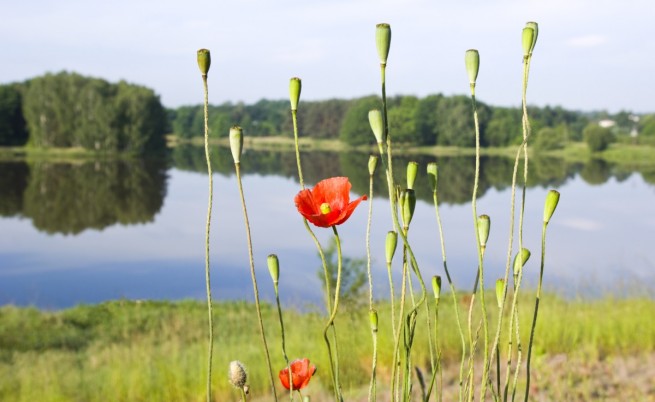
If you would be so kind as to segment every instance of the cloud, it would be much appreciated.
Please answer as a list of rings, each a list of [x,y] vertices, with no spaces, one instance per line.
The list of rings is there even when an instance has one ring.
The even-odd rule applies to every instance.
[[[563,226],[571,228],[576,230],[587,231],[598,231],[603,226],[598,222],[592,220],[581,218],[572,218],[559,223]]]
[[[566,43],[568,46],[582,48],[588,48],[597,47],[606,44],[608,41],[606,36],[602,35],[594,34],[589,34],[591,35],[586,35],[575,37],[568,39]]]

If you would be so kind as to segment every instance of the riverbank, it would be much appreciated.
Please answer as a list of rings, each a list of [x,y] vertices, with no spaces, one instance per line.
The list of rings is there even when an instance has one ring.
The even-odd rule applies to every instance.
[[[203,401],[206,349],[206,311],[203,303],[195,301],[165,302],[123,300],[53,312],[9,306],[0,307],[0,400],[8,402],[19,401],[61,402],[70,401]],[[644,298],[564,299],[550,294],[542,300],[536,336],[533,372],[534,400],[607,400],[655,398],[652,370],[655,365],[655,300]],[[217,401],[238,399],[224,375],[230,361],[238,359],[248,367],[253,400],[266,400],[267,377],[253,305],[245,302],[222,302],[216,304],[214,386]],[[340,312],[337,319],[342,365],[342,382],[351,400],[360,401],[369,378],[371,351],[367,309]],[[326,317],[319,311],[301,312],[287,308],[284,318],[289,358],[307,357],[320,368],[307,390],[313,401],[321,401],[320,395],[328,395],[327,357],[321,335]],[[446,394],[453,390],[459,358],[459,343],[449,298],[443,298],[440,309],[441,347],[444,368],[443,383]],[[380,317],[379,393],[384,393],[389,375],[390,348],[388,306],[378,302]],[[275,374],[284,366],[276,310],[265,304],[263,313]],[[424,330],[418,330],[413,360],[425,373],[430,361]],[[521,302],[522,336],[526,344],[534,299],[528,295]]]

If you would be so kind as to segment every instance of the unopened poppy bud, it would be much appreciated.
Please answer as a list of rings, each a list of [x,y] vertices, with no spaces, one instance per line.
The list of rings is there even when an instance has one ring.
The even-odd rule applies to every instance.
[[[386,263],[391,264],[394,255],[397,247],[397,240],[398,234],[394,231],[390,231],[387,233],[385,245]]]
[[[410,161],[407,166],[407,188],[409,189],[413,189],[417,174],[418,170],[418,162],[412,161]]]
[[[436,275],[432,277],[432,286],[435,299],[435,301],[438,305],[440,299],[441,285],[442,284],[441,277],[437,275]]]
[[[535,40],[535,29],[529,26],[526,26],[522,32],[522,38],[523,54],[526,59],[529,56],[533,47],[533,43]]]
[[[289,89],[290,103],[292,111],[296,111],[298,106],[299,101],[301,92],[301,78],[294,77],[290,79]]]
[[[371,328],[372,332],[377,333],[378,331],[378,315],[377,310],[373,309],[369,311],[369,316]]]
[[[228,375],[229,381],[235,388],[239,389],[243,389],[246,384],[247,378],[247,374],[245,368],[241,362],[237,361],[232,361],[229,366],[229,370]]]
[[[210,50],[202,48],[197,51],[197,62],[202,75],[207,76],[210,67],[211,61]]]
[[[401,194],[400,201],[400,205],[402,213],[402,218],[405,228],[408,228],[413,216],[415,210],[416,202],[416,198],[414,190],[410,189],[405,189]]]
[[[381,111],[377,109],[374,109],[369,111],[368,117],[371,128],[378,144],[385,142],[384,133],[384,122],[383,117]]]
[[[496,296],[498,308],[501,308],[503,300],[505,285],[505,280],[501,278],[502,279],[497,279],[496,284],[495,290],[496,292]]]
[[[558,204],[560,196],[559,192],[555,190],[550,190],[546,198],[544,210],[544,223],[548,224]]]
[[[279,279],[279,261],[277,255],[273,254],[270,254],[267,258],[267,263],[269,272],[274,284],[277,284]]]
[[[477,220],[478,226],[478,235],[481,247],[485,248],[489,236],[490,228],[490,219],[488,215],[480,215]]]
[[[378,161],[378,156],[376,155],[370,155],[369,158],[368,165],[369,175],[372,176],[373,176],[377,167]]]
[[[390,25],[386,23],[381,23],[376,25],[376,45],[381,65],[386,65],[390,47],[391,36],[391,32]]]
[[[475,49],[470,49],[465,52],[465,64],[469,80],[470,85],[475,85],[477,78],[479,70],[479,52]]]
[[[529,250],[525,248],[522,248],[520,252],[516,254],[513,264],[513,266],[514,274],[517,275],[528,260],[530,258],[531,254]]]
[[[532,54],[536,44],[538,36],[538,23],[533,21],[531,21],[526,23],[526,27],[528,27],[533,28],[534,32],[532,43],[530,50],[530,54]]]
[[[434,192],[438,191],[437,190],[438,166],[436,162],[432,162],[428,163],[427,168],[428,179],[430,183],[433,192]]]
[[[235,163],[236,164],[240,163],[240,157],[242,153],[243,145],[243,135],[242,128],[237,125],[234,126],[229,129],[229,140],[231,152]]]

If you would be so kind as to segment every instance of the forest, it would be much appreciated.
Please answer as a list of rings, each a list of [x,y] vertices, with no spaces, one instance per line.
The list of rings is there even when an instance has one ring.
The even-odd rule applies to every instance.
[[[61,72],[31,79],[24,82],[0,85],[0,146],[25,146],[39,148],[59,147],[77,147],[97,151],[140,153],[165,149],[165,134],[173,134],[183,140],[204,135],[203,107],[199,104],[165,109],[154,90],[122,81],[115,84],[96,78],[85,77],[75,73]],[[388,99],[389,126],[395,142],[420,146],[444,146],[473,147],[475,135],[471,101],[468,96],[435,94],[421,98],[410,95],[399,95]],[[640,138],[655,138],[655,114],[636,117],[626,110],[617,113],[569,111],[558,106],[528,107],[532,130],[532,145],[538,149],[561,149],[569,142],[586,140],[585,130],[594,138],[626,137],[638,130]],[[380,108],[381,100],[374,95],[352,99],[334,99],[300,102],[298,117],[301,134],[306,137],[320,139],[337,139],[352,146],[368,144],[374,141],[370,131],[367,115],[370,109]],[[250,137],[291,136],[293,132],[288,100],[271,100],[263,99],[253,104],[227,102],[209,106],[209,127],[212,138],[226,137],[232,125],[239,124]],[[518,107],[496,107],[478,100],[481,145],[485,147],[502,147],[522,142],[521,111]],[[597,122],[610,119],[614,125],[599,132]]]

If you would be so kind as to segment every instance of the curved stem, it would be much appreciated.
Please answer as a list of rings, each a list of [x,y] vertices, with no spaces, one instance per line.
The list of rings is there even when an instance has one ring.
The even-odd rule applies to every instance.
[[[371,262],[372,258],[371,256],[370,239],[373,203],[373,187],[374,177],[371,173],[369,177],[369,195],[371,202],[369,202],[368,216],[366,234],[367,271],[369,287],[369,312],[373,312],[373,287],[371,267]],[[376,378],[377,356],[377,328],[372,328],[372,337],[373,349],[371,383],[370,381],[368,400],[371,402],[376,400]]]
[[[236,162],[235,165],[235,169],[242,208],[247,239],[250,270],[256,309],[261,337],[264,348],[264,352],[268,368],[271,386],[271,390],[275,400],[277,401],[277,397],[274,378],[272,368],[269,351],[265,334],[260,304],[258,287],[255,272],[253,251],[251,233],[249,221],[243,188],[240,170],[240,163]]]
[[[208,172],[208,205],[206,221],[205,246],[205,277],[208,312],[208,343],[207,382],[206,390],[207,394],[207,401],[211,402],[212,396],[211,388],[212,370],[213,348],[213,317],[210,272],[210,231],[213,197],[213,177],[209,147],[208,108],[208,94],[207,75],[202,75],[204,94],[204,140],[205,154]]]
[[[338,309],[340,293],[340,289],[342,276],[342,253],[340,240],[336,226],[332,226],[335,237],[335,241],[337,248],[338,261],[337,266],[337,278],[335,287],[335,291],[333,307],[329,317],[329,319],[324,329],[324,338],[327,344],[330,357],[331,375],[332,373],[335,396],[337,401],[342,401],[339,379],[339,367],[338,352],[335,352],[335,359],[332,358],[332,353],[329,341],[328,332],[333,325]]]

